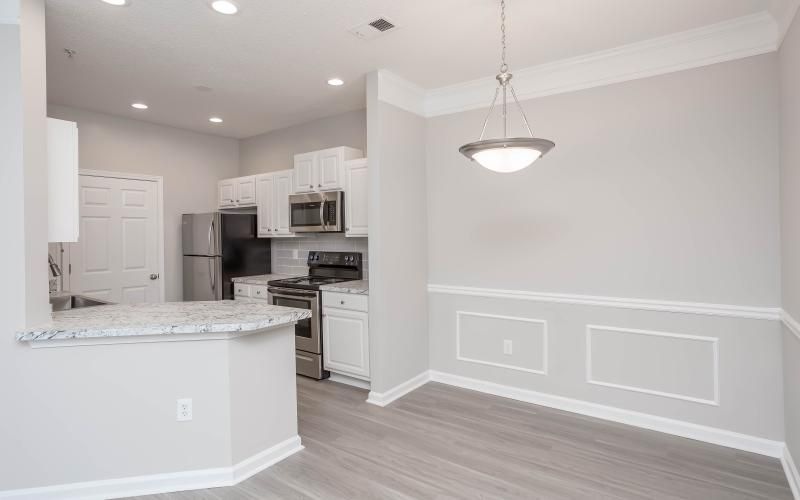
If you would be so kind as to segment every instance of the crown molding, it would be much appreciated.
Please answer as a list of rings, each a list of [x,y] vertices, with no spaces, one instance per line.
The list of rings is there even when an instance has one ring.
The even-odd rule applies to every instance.
[[[769,11],[777,24],[778,34],[778,46],[781,45],[787,33],[791,26],[800,5],[800,0],[770,0]]]
[[[766,53],[777,50],[780,40],[780,25],[767,10],[758,13],[699,28],[567,59],[521,69],[514,71],[514,86],[520,100],[524,100],[585,89],[689,69]],[[427,91],[385,70],[380,70],[379,100],[426,117],[431,117],[487,107],[497,84],[494,76],[478,79]]]

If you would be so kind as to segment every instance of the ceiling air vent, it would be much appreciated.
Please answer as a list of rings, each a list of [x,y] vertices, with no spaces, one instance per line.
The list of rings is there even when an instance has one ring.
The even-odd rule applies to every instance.
[[[396,24],[384,17],[380,17],[367,23],[358,26],[349,30],[352,34],[361,39],[373,39],[397,28]]]

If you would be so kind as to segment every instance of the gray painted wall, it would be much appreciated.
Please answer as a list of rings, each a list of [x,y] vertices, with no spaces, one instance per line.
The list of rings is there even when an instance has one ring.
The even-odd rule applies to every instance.
[[[427,295],[427,221],[425,150],[425,119],[377,100],[377,73],[372,73],[367,78],[367,93],[368,146],[370,151],[369,248],[370,301],[371,391],[382,393],[428,370]]]
[[[557,148],[532,167],[511,175],[496,174],[466,160],[457,150],[460,145],[476,139],[486,110],[478,110],[429,119],[428,146],[430,282],[434,283],[582,294],[751,305],[778,306],[780,298],[778,170],[778,95],[775,53],[703,68],[523,102],[537,136],[553,139]]]
[[[777,57],[772,54],[661,76],[527,101],[522,104],[538,136],[555,140],[556,149],[532,167],[516,174],[495,174],[467,161],[456,151],[461,144],[475,139],[486,110],[476,110],[427,120],[428,231],[430,283],[526,291],[777,307],[780,303],[779,151]],[[431,293],[429,305],[431,369],[778,440],[784,439],[780,327],[772,321],[629,310],[625,309]],[[483,326],[483,340],[462,324],[461,352],[481,353],[477,360],[528,367],[547,355],[549,372],[545,375],[457,359],[457,311],[546,320],[550,342],[544,351],[536,325],[528,327],[528,338],[501,326],[503,319]],[[601,333],[589,348],[586,329],[589,324],[657,332],[658,335]],[[594,379],[627,387],[616,388],[587,383],[587,355],[592,357]],[[708,337],[719,344],[719,364],[716,370],[708,341],[681,336]],[[719,406],[689,399],[713,400],[714,376],[719,380]],[[502,340],[513,340],[514,355],[502,355]],[[668,393],[659,395],[636,391],[631,388]]]
[[[800,20],[796,16],[779,52],[781,99],[781,160],[780,164],[781,182],[782,290],[783,309],[800,322],[800,199],[797,194],[800,190],[800,114],[800,40]],[[800,458],[800,382],[800,333],[784,328],[784,376],[786,435],[787,444],[796,463]]]
[[[237,177],[239,169],[239,145],[237,140],[209,135],[62,106],[52,105],[48,109],[49,116],[77,122],[79,128],[80,168],[164,176],[165,289],[167,301],[181,301],[182,295],[181,214],[217,210],[217,181],[224,178]]]
[[[240,141],[241,147],[241,160],[240,175],[247,175],[289,169],[293,168],[293,160],[295,154],[340,146],[348,146],[363,150],[366,157],[366,111],[362,109],[270,132]]]

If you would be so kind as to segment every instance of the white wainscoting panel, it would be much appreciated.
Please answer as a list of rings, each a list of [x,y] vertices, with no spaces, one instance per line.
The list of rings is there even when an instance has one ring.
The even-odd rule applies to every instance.
[[[542,375],[547,375],[548,367],[548,337],[547,320],[474,312],[456,311],[456,359],[463,361]],[[509,342],[513,352],[504,355],[504,342]]]
[[[713,337],[594,325],[586,325],[586,381],[591,384],[715,406],[719,406],[719,338]]]

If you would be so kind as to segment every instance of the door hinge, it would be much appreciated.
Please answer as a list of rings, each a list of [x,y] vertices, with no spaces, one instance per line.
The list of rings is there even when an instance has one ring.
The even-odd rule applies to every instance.
[[[72,263],[68,264],[68,274],[71,274],[72,272],[72,266],[71,264]]]

